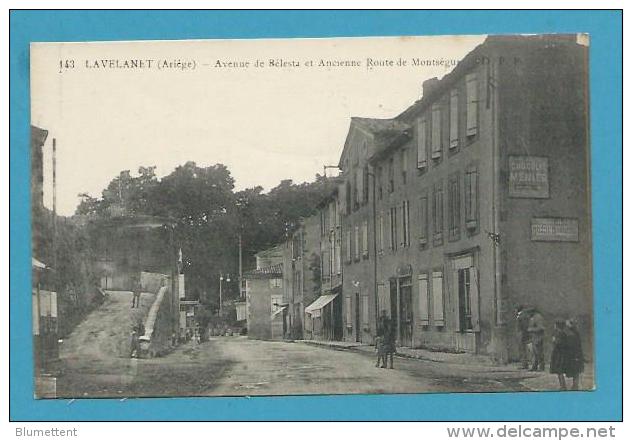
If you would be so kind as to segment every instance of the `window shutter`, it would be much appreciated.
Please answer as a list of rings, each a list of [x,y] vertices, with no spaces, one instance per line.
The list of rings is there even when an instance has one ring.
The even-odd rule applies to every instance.
[[[355,199],[356,204],[360,204],[363,200],[364,197],[363,192],[364,188],[363,179],[364,178],[362,170],[358,168],[357,170],[356,168],[356,201]]]
[[[352,326],[352,317],[351,298],[352,297],[349,296],[345,297],[345,318],[347,328]]]
[[[465,216],[466,226],[468,229],[472,229],[476,228],[477,224],[477,170],[474,169],[467,172],[465,178]]]
[[[449,276],[446,281],[448,282],[448,296],[453,307],[454,317],[455,329],[462,333],[465,329],[465,324],[462,319],[461,312],[461,303],[459,295],[459,271],[451,263],[450,268]]]
[[[432,138],[431,142],[432,144],[432,158],[437,159],[441,157],[442,144],[441,129],[441,109],[438,105],[434,105],[432,109]]]
[[[466,93],[467,105],[466,110],[467,114],[466,123],[466,135],[471,136],[477,134],[478,116],[478,79],[476,73],[466,75]]]
[[[421,119],[418,123],[417,129],[418,133],[417,142],[417,167],[422,168],[426,167],[427,163],[426,133],[426,119]]]
[[[369,300],[367,295],[363,295],[361,298],[362,304],[362,322],[365,327],[368,327],[369,323]]]
[[[346,201],[346,185],[341,185],[338,187],[339,191],[339,198],[338,198],[340,209],[342,213],[346,213],[347,212]]]
[[[452,149],[458,145],[459,132],[458,127],[458,120],[459,122],[458,113],[458,90],[455,89],[451,91],[450,102],[450,140],[449,147]]]
[[[428,283],[428,274],[421,274],[418,276],[419,294],[419,318],[420,324],[425,326],[429,324],[429,306]]]
[[[472,329],[477,332],[480,331],[480,321],[479,298],[479,293],[478,272],[476,267],[469,267],[470,279],[470,305],[471,313]]]
[[[435,326],[445,326],[444,309],[443,277],[443,272],[433,272],[432,281],[433,307],[433,317]]]
[[[321,270],[322,272],[322,276],[325,277],[329,277],[330,275],[330,257],[329,250],[325,248],[322,252],[321,258],[322,262]]]
[[[346,233],[346,256],[347,262],[351,262],[352,258],[352,246],[351,231],[349,228]]]
[[[381,251],[380,252],[384,250],[384,217],[383,212],[380,212],[379,218],[379,222],[377,231],[378,237],[378,251]]]
[[[405,247],[406,245],[406,203],[405,200],[402,204],[402,208],[401,211],[402,215],[401,220],[402,224],[401,225],[401,237],[400,246]]]
[[[420,199],[420,244],[424,246],[427,242],[427,238],[428,208],[428,203],[427,196],[425,196]]]
[[[362,250],[363,256],[368,256],[369,252],[368,245],[368,221],[364,221],[362,227]]]
[[[360,233],[359,226],[355,226],[354,246],[354,256],[357,261],[360,257]]]

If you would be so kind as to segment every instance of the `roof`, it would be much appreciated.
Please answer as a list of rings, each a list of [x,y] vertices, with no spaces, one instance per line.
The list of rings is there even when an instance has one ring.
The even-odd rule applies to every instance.
[[[243,274],[244,278],[253,279],[262,278],[260,279],[271,278],[275,278],[282,277],[283,273],[283,264],[279,263],[271,266],[251,270]]]
[[[394,118],[401,121],[410,122],[415,118],[425,109],[432,104],[467,73],[477,66],[481,66],[481,57],[489,56],[493,51],[504,51],[514,55],[521,49],[533,50],[537,48],[546,48],[566,46],[580,46],[577,42],[577,34],[539,34],[537,35],[496,35],[488,36],[485,41],[477,46],[458,62],[454,68],[440,79],[432,82],[432,86],[429,91],[424,90],[422,97]]]
[[[487,56],[495,51],[502,51],[513,53],[522,48],[530,50],[537,48],[545,48],[565,46],[578,46],[576,34],[554,34],[550,35],[511,35],[489,36],[486,40],[471,51],[455,66],[453,70],[440,79],[433,78],[428,81],[428,88],[424,87],[423,96],[395,117],[390,119],[380,119],[353,117],[342,154],[340,163],[346,151],[352,129],[356,125],[369,132],[375,137],[375,150],[370,159],[371,163],[381,159],[394,150],[401,146],[412,137],[412,125],[419,114],[429,107],[467,73],[480,64],[480,56]]]
[[[338,167],[342,167],[342,160],[347,150],[351,138],[351,134],[354,128],[359,128],[363,131],[369,133],[373,138],[376,151],[380,151],[393,144],[401,140],[404,141],[409,139],[412,132],[412,127],[406,122],[395,118],[387,119],[352,117],[348,134]]]

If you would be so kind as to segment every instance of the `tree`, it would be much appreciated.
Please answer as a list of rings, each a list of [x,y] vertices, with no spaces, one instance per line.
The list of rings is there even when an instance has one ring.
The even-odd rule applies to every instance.
[[[85,194],[77,209],[77,214],[88,214],[104,219],[119,215],[131,216],[150,215],[174,219],[174,241],[182,251],[187,293],[199,297],[204,304],[217,304],[219,299],[219,273],[232,275],[233,282],[223,285],[225,299],[238,296],[240,288],[236,286],[238,269],[238,239],[242,236],[244,268],[252,267],[255,253],[273,246],[285,240],[302,218],[311,215],[320,201],[334,189],[333,180],[317,175],[314,182],[297,184],[285,179],[266,194],[261,186],[234,192],[234,181],[228,169],[222,163],[200,168],[193,160],[175,168],[172,173],[159,179],[155,176],[155,166],[139,167],[138,175],[134,176],[127,170],[123,171],[108,184],[100,200]],[[164,249],[164,244],[153,244],[154,250]],[[97,229],[94,234],[108,234]],[[157,235],[154,240],[165,240]]]

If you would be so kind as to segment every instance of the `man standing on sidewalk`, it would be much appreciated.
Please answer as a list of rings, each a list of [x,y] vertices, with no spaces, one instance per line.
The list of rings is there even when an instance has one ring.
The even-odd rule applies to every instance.
[[[519,341],[519,355],[522,369],[529,369],[529,362],[530,360],[528,346],[530,340],[530,336],[528,331],[531,309],[524,305],[519,305],[516,309],[516,313],[517,329]]]
[[[545,328],[543,316],[534,308],[532,311],[529,321],[528,330],[530,337],[530,341],[533,348],[533,363],[531,371],[543,370],[545,369],[544,360],[544,338]]]

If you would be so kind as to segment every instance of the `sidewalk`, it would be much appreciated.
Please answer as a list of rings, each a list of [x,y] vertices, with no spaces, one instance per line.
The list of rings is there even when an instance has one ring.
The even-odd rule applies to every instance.
[[[546,371],[533,372],[528,370],[521,369],[519,363],[513,363],[506,365],[501,365],[488,356],[465,353],[455,353],[434,351],[422,349],[399,347],[395,355],[397,357],[436,363],[445,363],[447,368],[451,365],[458,365],[462,367],[466,367],[473,372],[488,372],[492,370],[500,369],[504,372],[511,372],[523,378],[519,381],[524,387],[533,391],[558,391],[559,387],[557,376],[548,372],[548,366]],[[356,342],[307,340],[297,340],[297,342],[309,345],[325,347],[336,350],[346,350],[373,354],[375,349],[373,345],[364,344]],[[580,387],[584,390],[591,390],[594,386],[594,374],[592,363],[586,363],[585,371],[582,375]],[[567,379],[567,388],[571,386],[572,379]]]
[[[396,357],[416,359],[426,361],[468,365],[483,367],[498,366],[489,356],[476,355],[468,353],[456,353],[433,351],[425,349],[421,349],[402,347],[397,347]],[[369,353],[374,353],[375,346],[356,342],[304,340],[297,341],[309,345],[325,346],[333,349],[346,350],[351,350]]]

